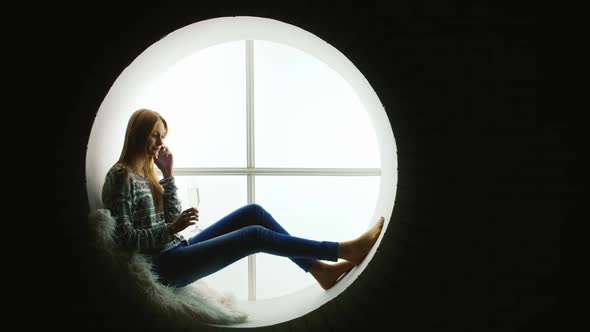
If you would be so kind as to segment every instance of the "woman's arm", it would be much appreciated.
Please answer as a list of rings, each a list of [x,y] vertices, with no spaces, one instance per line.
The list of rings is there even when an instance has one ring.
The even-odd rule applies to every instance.
[[[169,177],[160,181],[160,183],[164,189],[164,215],[166,223],[170,223],[174,221],[181,213],[181,202],[178,197],[177,193],[177,189],[174,177]]]
[[[172,223],[181,213],[181,203],[177,195],[177,189],[173,175],[173,154],[167,146],[162,146],[158,154],[154,160],[155,165],[162,171],[164,177],[160,182],[164,189],[164,215],[166,223]]]

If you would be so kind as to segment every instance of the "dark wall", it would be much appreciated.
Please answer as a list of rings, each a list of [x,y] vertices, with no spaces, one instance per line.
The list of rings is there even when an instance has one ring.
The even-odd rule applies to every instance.
[[[554,283],[558,271],[560,224],[565,217],[565,204],[574,190],[562,181],[575,157],[560,148],[567,125],[560,112],[543,112],[537,101],[537,82],[544,69],[537,58],[540,24],[528,8],[494,8],[478,2],[461,7],[390,4],[389,8],[368,4],[335,8],[302,1],[295,6],[257,5],[247,1],[234,4],[147,7],[127,5],[37,8],[29,23],[40,28],[23,41],[32,78],[40,89],[32,99],[21,101],[35,111],[36,118],[51,134],[40,140],[51,143],[41,156],[50,163],[51,173],[47,186],[51,188],[52,213],[50,234],[59,239],[44,251],[53,259],[38,259],[39,270],[52,271],[43,275],[48,311],[39,312],[39,321],[53,321],[60,326],[104,329],[117,324],[153,329],[176,326],[152,313],[123,308],[141,305],[125,294],[114,278],[101,270],[87,250],[84,223],[88,211],[85,188],[85,153],[92,122],[102,100],[120,73],[146,48],[174,30],[203,19],[224,16],[262,16],[296,25],[322,38],[345,54],[372,84],[390,118],[398,149],[399,181],[393,219],[377,255],[359,279],[346,292],[311,315],[264,330],[294,331],[305,330],[317,331],[355,329],[379,330],[383,324],[402,330],[419,329],[518,330],[555,323],[556,291]],[[26,88],[30,82],[25,80],[16,83]],[[45,109],[32,104],[40,100]],[[58,305],[54,298],[65,300]]]

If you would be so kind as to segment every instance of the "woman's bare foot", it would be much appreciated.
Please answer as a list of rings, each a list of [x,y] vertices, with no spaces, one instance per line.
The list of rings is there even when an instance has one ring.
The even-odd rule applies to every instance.
[[[384,223],[384,217],[380,217],[376,224],[355,240],[340,242],[339,245],[339,258],[342,258],[356,265],[360,264],[369,252],[378,238],[382,230]]]
[[[346,261],[342,261],[332,264],[330,264],[317,260],[314,264],[309,271],[318,282],[322,288],[326,290],[332,287],[344,273],[352,269],[355,265],[350,262]]]

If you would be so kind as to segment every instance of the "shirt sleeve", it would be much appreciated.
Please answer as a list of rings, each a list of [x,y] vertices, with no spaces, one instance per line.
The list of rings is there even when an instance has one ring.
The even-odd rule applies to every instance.
[[[166,223],[171,223],[181,214],[182,210],[181,206],[181,202],[178,197],[177,190],[174,177],[169,177],[160,181],[160,183],[164,189],[164,215]]]
[[[156,248],[160,248],[170,241],[173,237],[166,224],[161,224],[150,228],[140,229],[134,227],[134,206],[135,184],[127,172],[117,172],[107,177],[103,190],[103,201],[105,205],[111,212],[111,214],[115,220],[115,229],[116,243],[125,248],[132,250],[143,250]]]

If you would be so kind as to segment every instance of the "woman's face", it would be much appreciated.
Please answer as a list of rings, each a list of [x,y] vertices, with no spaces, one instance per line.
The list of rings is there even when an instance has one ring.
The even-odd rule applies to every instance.
[[[163,125],[162,121],[158,121],[154,129],[148,138],[146,145],[147,154],[157,158],[160,149],[163,145],[163,139],[166,134],[164,125]]]

